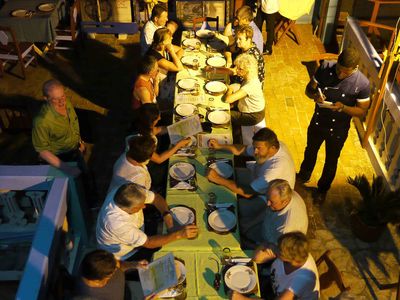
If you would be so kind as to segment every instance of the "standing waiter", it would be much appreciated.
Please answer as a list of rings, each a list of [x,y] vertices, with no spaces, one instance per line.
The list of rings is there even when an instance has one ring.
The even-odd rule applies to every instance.
[[[317,159],[317,154],[322,143],[325,141],[326,153],[325,163],[321,177],[318,182],[318,189],[314,196],[315,202],[323,202],[335,176],[340,153],[347,138],[350,125],[351,117],[357,117],[362,118],[366,115],[370,102],[369,96],[370,92],[369,80],[358,69],[359,53],[353,48],[347,48],[342,51],[338,58],[338,62],[324,61],[318,69],[306,87],[306,95],[316,102],[314,114],[309,125],[307,133],[307,145],[305,150],[304,157],[297,179],[304,183],[309,181]]]

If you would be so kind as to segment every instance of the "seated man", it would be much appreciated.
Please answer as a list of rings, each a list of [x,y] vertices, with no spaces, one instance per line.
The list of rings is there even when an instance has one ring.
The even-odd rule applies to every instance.
[[[86,147],[80,137],[79,122],[74,109],[70,101],[66,98],[63,85],[58,81],[53,79],[46,81],[43,85],[43,94],[46,101],[42,106],[40,111],[33,121],[32,138],[32,142],[35,149],[39,154],[40,158],[56,168],[58,168],[67,174],[73,176],[79,175],[80,171],[78,168],[69,166],[66,162],[77,161],[79,165],[82,169],[84,165],[82,155]]]
[[[152,43],[154,34],[157,29],[165,27],[168,20],[168,13],[167,9],[164,5],[160,4],[156,4],[152,10],[151,16],[149,21],[147,21],[142,30],[140,38],[141,54],[143,57]]]
[[[171,213],[165,200],[161,197],[156,195],[137,184],[133,183],[128,183],[121,186],[117,189],[113,189],[107,196],[98,216],[97,222],[96,233],[97,242],[101,248],[114,254],[118,259],[125,260],[135,260],[144,259],[151,260],[152,255],[158,248],[175,240],[187,238],[193,238],[197,236],[198,230],[197,226],[193,225],[188,225],[176,231],[165,234],[148,236],[145,231],[143,211],[145,204],[152,203],[161,214],[168,229],[172,229],[173,223]]]
[[[246,5],[241,7],[236,11],[236,15],[235,19],[233,23],[228,23],[224,31],[224,36],[227,36],[229,39],[228,47],[234,45],[235,41],[235,31],[237,26],[248,25],[252,27],[253,31],[253,41],[258,49],[259,49],[260,53],[263,53],[263,40],[262,33],[253,20],[254,18],[252,10],[249,6]]]
[[[130,299],[130,294],[128,289],[125,284],[125,271],[133,269],[146,268],[149,263],[145,260],[137,262],[125,262],[117,260],[111,253],[103,250],[95,250],[85,255],[82,261],[80,267],[79,277],[74,284],[74,299],[88,299],[107,300],[112,299],[117,300]]]
[[[319,277],[317,267],[313,257],[309,252],[309,244],[305,235],[300,232],[291,232],[282,235],[278,241],[278,258],[276,259],[276,255],[267,249],[256,252],[254,257],[254,261],[259,264],[275,259],[271,267],[271,272],[268,284],[272,285],[272,295],[267,286],[266,299],[284,299],[315,300],[319,299]],[[252,298],[242,295],[237,292],[233,292],[231,299],[235,300],[252,299],[261,299],[259,298]]]
[[[267,192],[267,197],[266,210],[260,210],[258,215],[249,216],[241,219],[240,229],[243,239],[242,243],[246,245],[246,248],[254,248],[261,244],[266,247],[273,248],[277,243],[280,236],[285,233],[295,231],[299,231],[306,234],[308,226],[308,217],[306,207],[304,202],[300,195],[292,189],[287,181],[282,179],[275,179],[269,182],[269,186]]]

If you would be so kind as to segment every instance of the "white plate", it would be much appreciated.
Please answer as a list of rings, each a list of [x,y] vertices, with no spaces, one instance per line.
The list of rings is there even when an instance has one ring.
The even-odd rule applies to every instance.
[[[193,211],[186,207],[181,206],[177,206],[170,209],[173,215],[173,218],[182,226],[194,223],[195,217]]]
[[[55,3],[43,3],[38,6],[38,10],[44,12],[49,12],[53,11],[56,7]]]
[[[209,166],[209,167],[213,169],[221,176],[225,178],[230,178],[233,174],[233,169],[231,165],[225,162],[221,161],[217,161],[213,163]]]
[[[226,66],[226,62],[225,58],[219,56],[215,56],[207,59],[206,64],[213,67],[224,67]]]
[[[214,211],[209,215],[208,220],[209,225],[216,231],[221,232],[226,232],[232,229],[236,224],[236,217],[234,213],[229,210],[225,209],[219,209]]]
[[[241,293],[248,293],[254,289],[257,283],[257,279],[255,273],[250,267],[241,265],[235,265],[227,270],[224,277],[225,282],[228,287],[233,290],[237,291]]]
[[[175,109],[177,114],[178,113],[180,116],[187,117],[193,115],[196,110],[196,106],[192,105],[194,104],[190,104],[186,103],[188,104],[181,104],[177,105]]]
[[[195,56],[183,56],[181,59],[182,64],[189,66],[193,66],[194,64],[194,60],[198,60],[196,61],[199,62],[199,58]]]
[[[177,180],[182,181],[186,180],[190,178],[195,174],[195,170],[194,166],[189,163],[183,162],[178,162],[171,166],[169,170],[169,175],[173,178]]]
[[[211,30],[205,29],[201,29],[196,32],[196,36],[200,38],[211,38],[215,36],[215,33]]]
[[[186,269],[185,265],[181,262],[175,259],[175,264],[176,272],[178,279],[178,284],[181,284],[186,278]]]
[[[208,114],[208,118],[210,122],[215,124],[220,125],[228,123],[230,120],[230,115],[228,112],[224,111],[220,111],[216,110],[217,111],[213,111]]]
[[[205,89],[209,92],[217,94],[221,93],[225,93],[225,92],[227,89],[226,85],[222,82],[218,81],[210,81],[205,85]]]
[[[200,49],[201,43],[201,41],[199,39],[195,38],[189,38],[191,39],[187,39],[183,40],[182,45],[186,47],[190,47],[196,49]]]
[[[185,90],[194,90],[196,88],[197,80],[192,78],[186,78],[178,81],[178,83],[177,83],[179,87]]]
[[[14,17],[26,17],[28,13],[28,10],[22,9],[17,9],[13,11],[12,10],[11,15]]]

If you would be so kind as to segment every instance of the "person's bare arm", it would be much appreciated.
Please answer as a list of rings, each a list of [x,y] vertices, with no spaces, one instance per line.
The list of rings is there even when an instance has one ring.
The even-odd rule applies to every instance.
[[[59,169],[65,173],[69,175],[74,177],[78,176],[81,172],[78,167],[74,167],[69,165],[60,159],[54,154],[48,150],[44,150],[44,151],[39,152],[39,156],[49,164],[54,167]]]
[[[164,58],[159,60],[158,62],[158,66],[163,69],[167,71],[174,72],[178,72],[182,70],[183,70],[183,66],[180,60],[180,59],[173,49],[172,45],[170,44],[171,45],[167,45],[166,48],[172,59],[172,62]]]
[[[313,77],[308,84],[307,84],[305,92],[306,96],[313,100],[317,102],[323,102],[324,99],[321,99],[320,95],[317,88],[318,84],[314,79]]]
[[[151,158],[151,161],[156,162],[154,163],[160,164],[167,160],[168,159],[173,155],[180,149],[188,145],[191,140],[190,138],[185,138],[180,141],[175,145],[169,149],[160,154],[154,152]]]
[[[333,105],[329,107],[328,108],[334,111],[336,111],[341,110],[342,112],[347,114],[353,117],[357,117],[362,118],[366,115],[369,107],[370,101],[358,102],[357,102],[356,106],[349,106],[345,105],[339,101],[334,103],[333,104]]]
[[[228,151],[237,156],[238,156],[244,153],[246,149],[246,146],[244,145],[232,144],[220,144],[214,139],[210,139],[208,143],[209,148],[211,149],[220,150],[224,150]]]
[[[143,87],[140,87],[134,91],[134,95],[142,104],[149,103],[153,103],[153,98],[152,100],[151,95],[147,88]]]
[[[256,298],[246,296],[239,293],[240,292],[233,291],[230,298],[232,300],[245,300],[249,299],[254,300],[263,300],[263,298],[255,297]]]
[[[237,92],[233,92],[233,89],[230,87],[229,87],[227,92],[224,97],[224,102],[229,103],[233,103],[247,96],[247,94],[243,89],[239,89]]]
[[[164,215],[164,213],[169,212],[169,208],[167,203],[165,199],[160,195],[159,194],[155,194],[155,197],[153,203],[152,203],[157,209],[161,214],[163,217],[164,222],[168,229],[171,229],[173,226],[173,219],[171,214],[169,213]]]
[[[251,187],[241,186],[238,185],[235,181],[228,179],[225,178],[221,176],[213,169],[209,169],[209,171],[207,175],[207,179],[212,182],[223,186],[229,189],[233,192],[245,198],[251,198],[254,194],[258,194],[256,192],[251,189]]]
[[[197,236],[198,232],[198,229],[196,225],[188,225],[183,228],[177,231],[163,235],[148,236],[148,237],[147,241],[142,245],[146,248],[157,248],[167,244],[176,240],[183,239],[193,238]]]
[[[139,261],[119,261],[121,271],[124,272],[128,270],[136,269],[143,268],[141,269],[145,269],[147,268],[149,263],[148,262],[147,260],[141,260]]]

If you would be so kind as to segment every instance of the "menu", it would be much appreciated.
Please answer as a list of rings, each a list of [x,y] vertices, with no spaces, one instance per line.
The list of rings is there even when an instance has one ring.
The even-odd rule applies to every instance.
[[[177,285],[178,281],[175,266],[174,257],[172,253],[168,253],[168,254],[159,258],[155,260],[149,264],[147,269],[138,269],[139,276],[143,291],[144,296],[147,296],[153,293],[158,293],[164,290]]]
[[[172,144],[175,144],[182,139],[188,137],[195,135],[203,130],[202,129],[202,128],[198,114],[184,119],[171,125],[167,127],[168,133]]]

